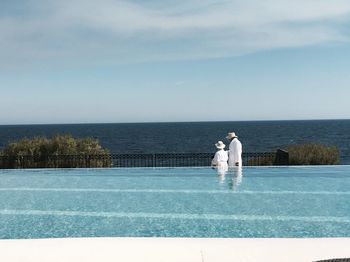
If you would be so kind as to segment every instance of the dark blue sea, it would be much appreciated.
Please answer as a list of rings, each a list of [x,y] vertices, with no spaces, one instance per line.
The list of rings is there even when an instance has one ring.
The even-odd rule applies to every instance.
[[[37,136],[45,136],[50,137],[57,134],[71,134],[78,138],[89,137],[97,138],[103,146],[107,148],[113,153],[136,153],[199,152],[215,152],[214,142],[221,140],[228,144],[225,137],[228,132],[233,131],[238,135],[245,152],[265,152],[274,151],[279,148],[285,149],[288,145],[304,143],[318,143],[335,146],[340,150],[342,164],[350,164],[350,120],[306,120],[304,121],[251,121],[229,122],[196,122],[162,123],[92,124],[71,124],[49,125],[22,125],[0,126],[0,149],[4,147],[9,143],[24,138],[31,138]]]

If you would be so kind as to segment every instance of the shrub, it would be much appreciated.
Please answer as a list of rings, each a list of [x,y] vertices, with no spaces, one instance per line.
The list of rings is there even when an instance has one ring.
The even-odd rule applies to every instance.
[[[42,137],[38,137],[31,139],[24,139],[14,143],[9,144],[0,154],[1,155],[2,163],[0,161],[0,166],[3,168],[42,168],[55,167],[57,168],[64,167],[68,168],[73,167],[110,167],[112,164],[111,156],[108,150],[102,148],[99,144],[98,140],[90,138],[80,139],[76,139],[69,135],[59,135],[49,139]]]
[[[300,145],[293,145],[288,147],[289,157],[289,164],[292,165],[330,165],[339,164],[339,150],[335,147],[330,147],[318,144],[304,144]]]

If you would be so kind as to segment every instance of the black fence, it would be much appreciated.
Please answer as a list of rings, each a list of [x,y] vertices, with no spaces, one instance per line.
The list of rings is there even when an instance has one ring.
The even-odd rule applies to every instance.
[[[214,153],[158,153],[154,154],[113,154],[112,157],[113,163],[113,167],[171,167],[210,166],[212,160],[214,156]],[[262,153],[243,153],[242,156],[243,165],[248,166],[259,166],[263,165],[267,166],[274,165],[288,165],[289,157],[287,152],[280,150],[276,152]]]
[[[187,167],[210,166],[214,153],[155,153],[151,154],[116,154],[94,155],[62,155],[28,156],[0,156],[0,168],[4,169],[19,168],[81,168],[104,167]],[[243,153],[242,158],[244,166],[260,166],[283,165],[288,165],[289,157],[288,152],[278,150],[277,152],[265,153]]]

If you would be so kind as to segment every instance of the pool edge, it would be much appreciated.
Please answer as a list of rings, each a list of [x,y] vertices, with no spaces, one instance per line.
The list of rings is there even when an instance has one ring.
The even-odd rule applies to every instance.
[[[161,261],[218,261],[222,262],[227,261],[314,261],[335,258],[350,258],[350,238],[127,238],[74,238],[42,239],[0,240],[0,260],[9,262],[20,261],[32,262],[49,261],[94,261],[150,261],[154,262]]]

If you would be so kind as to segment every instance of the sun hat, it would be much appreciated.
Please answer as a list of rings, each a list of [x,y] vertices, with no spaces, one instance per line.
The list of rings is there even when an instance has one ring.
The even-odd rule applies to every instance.
[[[236,132],[232,132],[228,133],[229,134],[225,137],[228,139],[237,138],[236,134],[234,133]]]
[[[226,145],[221,141],[219,141],[214,145],[219,149],[224,149]]]

